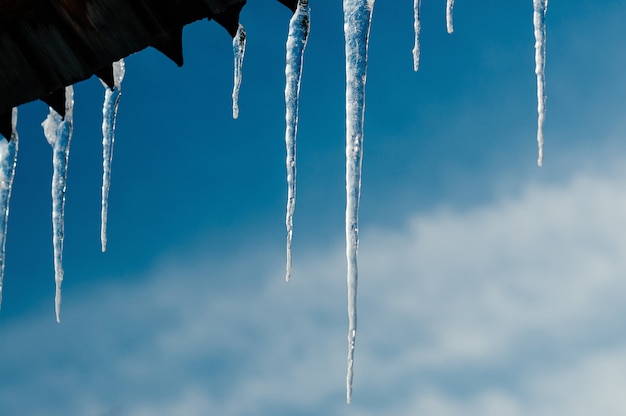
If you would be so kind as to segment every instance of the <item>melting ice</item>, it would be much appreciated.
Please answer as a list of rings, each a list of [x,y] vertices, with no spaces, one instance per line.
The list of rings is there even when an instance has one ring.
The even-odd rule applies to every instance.
[[[0,307],[2,303],[2,289],[5,265],[5,253],[7,229],[9,212],[9,204],[16,165],[18,149],[18,135],[16,130],[17,116],[17,108],[13,108],[12,113],[12,131],[10,141],[0,137]]]
[[[354,354],[357,324],[356,303],[358,276],[357,260],[358,242],[358,212],[360,199],[363,141],[363,135],[368,44],[374,0],[343,0],[346,65],[346,216],[345,222],[347,269],[348,305],[349,328],[348,333],[348,367],[346,383],[347,389],[347,402],[351,403]]]
[[[243,25],[239,24],[238,29],[232,43],[234,56],[234,82],[232,96],[232,106],[233,118],[237,120],[239,113],[238,99],[242,78],[242,68],[246,45],[246,32]]]
[[[357,259],[359,239],[358,225],[363,149],[363,134],[368,43],[374,0],[343,0],[346,71],[346,206],[345,218],[348,300],[348,368],[346,380],[347,403],[351,403],[354,356],[357,326],[356,302],[358,275]],[[291,244],[295,201],[296,141],[300,84],[304,49],[307,43],[310,22],[308,0],[299,0],[297,9],[290,22],[286,58],[286,132],[288,197],[286,218],[287,234],[287,256],[286,279],[290,279],[291,265]],[[56,319],[60,322],[61,289],[63,277],[64,210],[68,160],[73,124],[73,86],[65,88],[66,112],[64,119],[51,108],[49,114],[42,124],[46,138],[53,148],[52,207],[55,281],[56,285],[55,305]],[[103,174],[102,197],[102,251],[106,249],[106,230],[108,199],[116,117],[124,74],[124,60],[114,63],[115,88],[106,88],[103,110]],[[16,131],[17,109],[13,109],[11,141],[0,140],[0,305],[2,298],[2,284],[5,261],[5,247],[9,202],[16,164],[18,147],[18,136]],[[533,0],[535,47],[538,107],[538,165],[542,166],[543,154],[545,107],[546,15],[548,0]],[[234,83],[232,97],[233,118],[238,118],[238,100],[246,42],[246,31],[240,24],[233,42],[234,60]],[[414,19],[415,41],[413,52],[414,70],[418,71],[420,54],[419,38],[421,29],[420,16],[421,0],[414,0]],[[447,0],[446,11],[447,32],[453,33],[453,12],[454,0]]]
[[[420,41],[419,39],[421,30],[420,11],[421,4],[421,0],[414,0],[414,35],[415,33],[414,42],[414,47],[412,51],[413,59],[414,71],[417,72],[419,68],[420,52]]]
[[[101,244],[102,252],[106,252],[107,240],[108,197],[110,187],[111,167],[113,155],[114,138],[118,106],[121,95],[121,86],[125,73],[125,64],[123,59],[113,63],[114,86],[113,90],[103,83],[105,90],[105,96],[102,113],[103,112],[102,132],[103,136],[103,173],[101,197]]]
[[[285,97],[286,107],[286,131],[285,135],[286,145],[286,160],[288,192],[286,215],[287,242],[286,282],[290,280],[292,264],[292,250],[293,218],[295,207],[296,183],[296,142],[300,86],[304,51],[307,43],[310,26],[310,9],[308,5],[308,0],[299,0],[297,8],[290,21],[288,38],[286,46],[286,67],[285,71],[286,77]]]
[[[535,45],[535,72],[537,80],[538,116],[538,128],[537,132],[538,152],[538,166],[542,166],[543,162],[543,152],[544,136],[543,132],[546,110],[546,86],[545,75],[546,53],[546,24],[545,20],[548,2],[548,0],[533,0],[534,12],[533,21],[534,25]]]
[[[454,30],[453,25],[453,14],[454,0],[447,0],[446,11],[446,18],[447,32],[451,34]]]
[[[64,236],[64,210],[68,160],[73,127],[73,118],[74,94],[72,85],[65,88],[66,112],[64,119],[51,108],[47,117],[42,124],[46,139],[53,148],[53,174],[51,190],[52,196],[53,247],[56,290],[55,295],[55,305],[56,319],[60,324],[61,287],[63,279],[63,268],[62,263]]]

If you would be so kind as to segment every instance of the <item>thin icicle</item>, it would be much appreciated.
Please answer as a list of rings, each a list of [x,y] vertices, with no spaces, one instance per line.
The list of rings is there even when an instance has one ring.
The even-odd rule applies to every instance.
[[[450,35],[454,31],[453,24],[453,14],[454,0],[447,0],[446,11],[446,19],[447,31]]]
[[[414,47],[412,51],[413,59],[414,71],[417,72],[419,68],[420,54],[420,37],[421,27],[420,14],[421,0],[414,0],[414,34],[415,32]]]
[[[358,276],[357,260],[358,242],[358,213],[360,198],[365,100],[365,92],[368,44],[374,0],[343,0],[346,65],[346,192],[347,196],[346,207],[346,246],[349,326],[348,335],[348,366],[346,383],[347,389],[347,403],[351,403],[355,343],[357,326],[356,303]]]
[[[233,118],[237,120],[239,113],[238,99],[242,78],[242,68],[246,45],[246,32],[243,25],[239,24],[239,26],[235,36],[233,39],[234,67],[234,82],[232,96],[232,104]]]
[[[286,214],[287,242],[286,281],[290,282],[292,263],[292,250],[293,218],[295,207],[296,183],[296,138],[297,132],[299,99],[304,51],[307,43],[310,26],[310,9],[307,0],[299,0],[297,8],[290,21],[288,38],[286,46],[286,66],[285,70],[286,78],[285,96],[286,108],[286,131],[285,135],[286,145],[286,160],[288,191],[288,196]]]
[[[9,204],[14,176],[16,167],[18,148],[18,136],[16,128],[17,118],[17,108],[13,108],[12,113],[12,131],[10,141],[0,137],[0,307],[2,303],[2,292],[5,263],[5,256],[6,240],[9,211]]]
[[[62,263],[64,236],[64,210],[68,160],[73,127],[73,118],[74,94],[72,85],[65,88],[65,96],[66,102],[65,106],[66,112],[64,119],[51,108],[47,117],[42,124],[46,138],[53,149],[53,174],[51,191],[52,195],[53,248],[56,290],[55,295],[55,307],[56,319],[60,324],[61,288],[64,273]]]
[[[114,89],[110,89],[104,82],[105,96],[103,107],[103,120],[102,125],[103,143],[103,173],[101,197],[101,246],[102,252],[106,252],[107,240],[108,198],[110,186],[111,168],[115,135],[116,120],[119,102],[121,95],[121,86],[125,73],[125,64],[123,59],[113,63],[114,85]]]
[[[538,128],[537,132],[538,152],[538,166],[542,167],[543,163],[544,126],[546,111],[546,86],[545,75],[546,53],[546,23],[545,19],[547,10],[548,0],[533,0],[534,12],[533,21],[534,25],[535,45],[535,63],[536,61],[535,71],[537,82],[538,116]]]

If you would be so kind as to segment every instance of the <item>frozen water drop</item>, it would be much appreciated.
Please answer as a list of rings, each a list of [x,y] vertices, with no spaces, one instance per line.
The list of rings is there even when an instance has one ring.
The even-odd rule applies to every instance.
[[[290,21],[288,38],[286,46],[286,66],[285,70],[286,78],[285,94],[286,110],[286,130],[285,134],[286,148],[286,160],[288,192],[286,215],[287,243],[286,281],[290,281],[292,265],[292,252],[293,218],[295,207],[296,185],[296,139],[298,123],[298,110],[304,51],[307,43],[310,26],[310,9],[307,0],[299,0],[297,8]]]
[[[73,87],[68,85],[65,89],[65,117],[63,118],[51,108],[47,117],[42,124],[46,138],[53,149],[53,174],[51,190],[52,198],[53,248],[56,292],[55,293],[55,307],[56,319],[60,324],[61,288],[64,276],[62,261],[64,240],[64,211],[68,161],[73,128],[73,116],[74,96]]]
[[[546,112],[546,83],[545,76],[546,54],[546,16],[548,0],[533,0],[534,15],[533,16],[535,43],[535,72],[537,81],[538,117],[538,128],[537,132],[538,152],[538,166],[543,166],[544,125]]]
[[[242,78],[242,68],[246,45],[246,32],[243,25],[239,24],[239,26],[233,41],[234,65],[234,82],[232,96],[232,108],[233,118],[237,119],[239,115],[239,108],[238,101]]]
[[[420,54],[420,39],[421,25],[420,16],[421,0],[414,0],[414,47],[412,51],[413,57],[413,61],[414,71],[417,72],[419,68]]]
[[[453,24],[453,14],[454,0],[447,0],[446,11],[446,21],[447,31],[450,35],[454,31]]]
[[[103,146],[103,173],[101,195],[101,246],[102,252],[106,252],[107,240],[108,206],[108,199],[110,187],[111,169],[115,136],[115,131],[118,107],[121,96],[121,86],[125,73],[125,64],[123,59],[113,63],[113,70],[115,86],[111,90],[107,85],[103,83],[105,90],[105,97],[102,110],[103,114],[102,131],[103,138],[102,142]]]
[[[363,149],[363,134],[365,103],[365,91],[367,68],[368,44],[374,0],[343,0],[346,67],[346,214],[345,220],[349,325],[348,336],[349,345],[348,352],[348,368],[346,380],[347,394],[347,402],[351,403],[352,391],[353,367],[357,324],[356,301],[358,277],[357,256],[359,239],[358,234],[358,214],[360,198]]]
[[[16,128],[17,118],[17,108],[12,108],[12,129],[10,141],[0,137],[0,307],[2,303],[2,292],[5,264],[5,255],[6,241],[9,212],[9,205],[13,181],[16,168],[18,149],[18,136]]]

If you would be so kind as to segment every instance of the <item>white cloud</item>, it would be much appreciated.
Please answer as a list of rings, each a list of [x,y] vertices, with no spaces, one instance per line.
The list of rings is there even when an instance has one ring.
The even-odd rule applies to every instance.
[[[95,288],[88,293],[69,293],[65,300],[62,326],[53,325],[53,315],[42,313],[0,326],[0,353],[3,365],[0,381],[0,414],[90,415],[205,414],[254,415],[306,414],[483,415],[619,415],[626,411],[622,390],[626,384],[626,325],[621,324],[626,308],[626,175],[606,175],[585,173],[560,186],[528,185],[519,196],[499,199],[465,213],[442,209],[413,217],[404,230],[364,230],[361,249],[361,273],[354,405],[344,405],[346,322],[343,244],[296,259],[293,283],[282,283],[282,253],[247,253],[246,262],[234,258],[208,262],[192,256],[160,265],[141,279]]]

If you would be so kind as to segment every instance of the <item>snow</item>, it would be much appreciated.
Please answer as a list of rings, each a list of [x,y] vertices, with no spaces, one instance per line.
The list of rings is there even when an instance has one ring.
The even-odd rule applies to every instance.
[[[446,11],[446,19],[447,31],[450,35],[454,31],[453,24],[453,14],[454,0],[447,0]]]
[[[546,24],[545,19],[547,10],[548,0],[533,0],[534,12],[533,21],[534,25],[535,47],[535,72],[537,80],[538,118],[537,140],[538,144],[538,167],[543,165],[544,126],[546,111],[546,86],[545,75],[546,53]]]
[[[51,190],[52,198],[53,247],[54,255],[54,265],[56,290],[55,297],[55,307],[56,319],[60,324],[61,288],[64,273],[62,263],[64,236],[64,210],[68,160],[73,127],[74,90],[72,86],[65,87],[66,111],[64,119],[51,108],[47,117],[42,124],[45,136],[49,143],[53,148],[53,174]]]
[[[363,135],[368,44],[374,0],[343,0],[346,65],[346,221],[345,219],[347,271],[349,331],[348,332],[348,368],[346,380],[347,394],[347,403],[351,402],[352,391],[353,369],[357,324],[356,301],[358,277],[357,257],[358,247],[358,213],[360,197],[363,145]]]
[[[17,108],[13,108],[12,113],[12,127],[11,140],[7,141],[5,138],[0,139],[0,308],[2,303],[2,289],[5,265],[5,253],[7,229],[9,213],[9,204],[16,165],[18,149],[18,135],[16,130],[17,116]]]
[[[234,119],[238,119],[239,111],[238,98],[242,80],[242,68],[246,45],[246,32],[243,25],[239,24],[238,29],[232,43],[234,56],[234,82],[232,96],[232,110]]]
[[[101,197],[101,246],[102,252],[106,252],[107,240],[108,198],[110,188],[111,166],[112,163],[116,121],[119,102],[121,95],[121,86],[125,73],[125,64],[123,59],[113,63],[113,68],[115,87],[111,89],[103,83],[105,90],[105,97],[102,111],[103,113],[102,131],[103,137],[103,173]]]
[[[415,35],[414,42],[414,47],[412,51],[413,57],[413,61],[414,71],[417,72],[419,68],[420,52],[420,35],[421,29],[420,14],[421,0],[414,0],[414,31]]]
[[[286,112],[286,130],[285,134],[286,148],[286,161],[288,192],[286,215],[287,241],[286,282],[290,281],[292,265],[292,252],[293,218],[295,207],[296,183],[296,140],[298,121],[298,112],[300,89],[304,51],[307,43],[310,27],[310,9],[307,0],[299,0],[297,8],[290,21],[288,37],[286,47],[286,66],[285,70],[286,78],[285,94]]]

